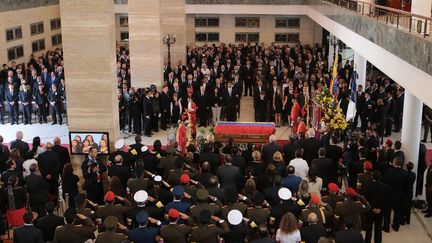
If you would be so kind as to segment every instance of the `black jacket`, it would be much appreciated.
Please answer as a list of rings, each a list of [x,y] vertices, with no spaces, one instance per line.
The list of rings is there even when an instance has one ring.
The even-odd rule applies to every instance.
[[[335,237],[335,242],[338,243],[364,243],[364,240],[362,235],[360,232],[350,229],[346,229],[348,230],[343,230],[336,232]]]
[[[32,225],[24,225],[14,229],[13,233],[14,243],[43,243],[45,242],[43,238],[42,232],[34,226]]]
[[[70,163],[70,157],[68,149],[60,145],[54,145],[52,149],[53,152],[57,153],[60,161],[61,169],[62,169],[65,164]]]
[[[48,214],[44,217],[40,218],[36,221],[35,226],[42,231],[43,237],[45,241],[52,241],[54,237],[55,229],[59,226],[60,226],[64,225],[64,221],[63,218],[54,214]]]
[[[15,148],[19,150],[20,154],[20,155],[23,159],[24,157],[29,150],[29,146],[28,143],[24,142],[25,141],[19,140],[18,139],[11,142],[11,149],[13,149]]]
[[[305,242],[306,243],[316,243],[322,237],[326,237],[327,233],[325,227],[321,224],[309,224],[309,225],[301,229],[300,234],[301,232],[301,240]]]
[[[26,177],[25,178],[25,184],[27,188],[27,190],[29,194],[29,199],[30,203],[44,203],[48,201],[48,194],[46,181],[40,176],[33,173],[32,173]]]

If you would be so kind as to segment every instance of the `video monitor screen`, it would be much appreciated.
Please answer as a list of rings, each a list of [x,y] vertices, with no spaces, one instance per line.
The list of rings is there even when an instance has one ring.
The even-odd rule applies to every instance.
[[[71,154],[88,154],[91,147],[96,147],[98,151],[98,154],[109,154],[109,136],[107,132],[69,132],[70,150]]]

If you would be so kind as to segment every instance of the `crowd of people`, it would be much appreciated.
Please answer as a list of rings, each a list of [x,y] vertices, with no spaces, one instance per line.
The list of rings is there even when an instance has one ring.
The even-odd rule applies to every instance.
[[[225,144],[210,140],[202,144],[189,143],[185,154],[178,150],[176,141],[163,148],[159,140],[155,140],[152,146],[142,144],[140,135],[136,135],[134,144],[128,145],[121,139],[115,142],[115,150],[109,156],[99,155],[97,147],[91,147],[81,166],[83,180],[80,184],[71,164],[68,150],[62,146],[59,138],[42,146],[38,137],[34,138],[31,148],[23,139],[23,132],[17,132],[16,139],[6,146],[0,135],[0,160],[3,191],[0,198],[1,213],[6,215],[6,223],[0,220],[0,234],[5,235],[9,229],[13,229],[14,242],[93,242],[180,242],[244,242],[321,243],[333,240],[337,243],[382,242],[382,231],[396,233],[402,225],[410,224],[411,199],[425,188],[429,207],[424,211],[427,217],[432,217],[432,164],[426,168],[425,153],[421,154],[419,164],[424,169],[412,172],[413,164],[405,159],[400,142],[387,140],[384,146],[378,146],[375,135],[370,133],[362,134],[358,128],[346,142],[339,143],[339,136],[323,136],[317,140],[314,130],[300,128],[298,134],[290,135],[290,143],[280,146],[272,135],[268,144],[260,145],[249,144],[243,149],[230,138]],[[62,205],[63,200],[67,206],[61,210],[55,210]],[[426,182],[421,180],[426,169]],[[366,231],[364,238],[361,230]]]
[[[66,91],[62,52],[59,48],[54,51],[48,51],[40,57],[32,55],[26,67],[13,61],[10,66],[3,64],[0,74],[0,123],[5,125],[5,115],[9,116],[9,123],[13,125],[23,123],[25,125],[32,124],[34,118],[41,124],[48,122],[48,117],[51,116],[52,124],[62,124],[66,109]]]

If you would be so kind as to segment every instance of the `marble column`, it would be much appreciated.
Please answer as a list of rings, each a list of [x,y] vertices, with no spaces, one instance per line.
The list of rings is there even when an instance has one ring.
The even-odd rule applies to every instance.
[[[415,14],[427,17],[431,17],[432,4],[432,0],[412,0],[411,5],[411,12]],[[415,32],[417,32],[417,28],[418,20],[421,20],[417,18],[413,18],[413,28]],[[425,25],[425,21],[423,20],[422,19],[421,33],[424,33]],[[430,31],[430,26],[432,23],[429,22],[426,28],[428,34]]]
[[[171,45],[171,59],[172,67],[177,66],[180,60],[185,65],[186,49],[186,19],[185,0],[161,0],[161,27],[163,36],[170,35],[176,35],[176,43],[173,45]],[[168,53],[166,45],[164,45],[163,48],[164,63],[168,63]]]
[[[406,90],[404,98],[404,105],[402,126],[401,137],[402,149],[405,154],[405,164],[411,161],[414,165],[413,172],[417,173],[420,143],[421,137],[422,111],[423,105],[422,101]],[[416,190],[416,183],[414,183],[414,193]],[[417,176],[423,176],[422,174]]]
[[[62,22],[62,30],[64,58],[64,65],[66,72],[66,85],[68,102],[67,106],[69,131],[102,132],[109,132],[110,144],[112,149],[114,141],[119,138],[119,119],[117,93],[116,66],[115,25],[112,0],[94,0],[90,1],[74,0],[60,0],[60,10]],[[76,174],[81,175],[80,164],[84,160],[83,156],[72,156],[72,162]]]
[[[131,82],[133,87],[140,88],[149,87],[152,83],[160,87],[163,83],[163,60],[162,49],[161,14],[161,1],[149,0],[129,0],[128,5],[129,27],[129,42],[131,69]]]
[[[67,75],[66,87],[68,92],[68,123],[70,131],[94,131],[109,132],[111,142],[119,137],[119,120],[117,94],[116,63],[115,26],[112,0],[95,0],[91,1],[69,0],[60,0],[60,7],[61,11],[63,45],[65,68]]]
[[[328,71],[331,72],[332,70],[334,59],[334,53],[335,49],[333,44],[332,46],[332,42],[335,42],[333,41],[338,39],[334,36],[335,35],[329,34],[328,39],[328,49],[329,47],[328,54]]]
[[[357,73],[358,74],[357,85],[362,85],[364,89],[365,86],[366,76],[367,63],[367,60],[356,52],[354,50],[354,69]]]

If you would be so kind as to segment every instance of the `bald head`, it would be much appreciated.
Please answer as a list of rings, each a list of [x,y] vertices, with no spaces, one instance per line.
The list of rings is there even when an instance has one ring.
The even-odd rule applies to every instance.
[[[205,161],[202,165],[202,170],[205,171],[209,171],[210,169],[210,165],[208,161]]]
[[[16,134],[16,139],[21,140],[23,139],[23,132],[21,131],[17,131]]]
[[[55,137],[54,140],[54,145],[60,145],[61,143],[61,141],[59,137]]]
[[[123,157],[120,155],[116,155],[114,159],[115,164],[121,164],[123,161]]]
[[[316,224],[318,221],[317,215],[316,214],[312,212],[313,213],[308,214],[308,220],[309,224]]]

